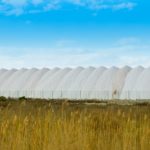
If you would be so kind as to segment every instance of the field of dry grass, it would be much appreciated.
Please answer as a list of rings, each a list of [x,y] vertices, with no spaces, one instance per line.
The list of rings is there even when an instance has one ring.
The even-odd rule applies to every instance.
[[[3,98],[0,101],[0,150],[150,150],[150,103],[146,102],[136,102],[126,101],[122,102],[118,101],[100,101],[102,102],[94,101],[57,101],[53,100],[49,101],[37,100],[23,100],[25,99],[17,100],[7,100]]]

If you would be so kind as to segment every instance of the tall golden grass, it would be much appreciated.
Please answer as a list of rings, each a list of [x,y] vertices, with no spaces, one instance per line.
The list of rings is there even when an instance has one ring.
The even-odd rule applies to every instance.
[[[54,102],[53,103],[49,102],[34,101],[30,102],[26,101],[14,101],[8,102],[0,102],[0,150],[150,150],[150,105],[137,106],[139,105],[130,106],[110,105],[110,106],[97,104],[93,105],[87,105],[78,103],[72,104],[65,102],[59,104]]]

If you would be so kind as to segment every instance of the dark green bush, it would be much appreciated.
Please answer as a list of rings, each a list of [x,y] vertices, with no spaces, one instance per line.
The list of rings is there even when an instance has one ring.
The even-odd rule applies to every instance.
[[[18,100],[27,100],[25,96],[21,96],[23,97],[19,97]]]
[[[8,99],[6,97],[2,96],[0,96],[0,101],[6,101]]]

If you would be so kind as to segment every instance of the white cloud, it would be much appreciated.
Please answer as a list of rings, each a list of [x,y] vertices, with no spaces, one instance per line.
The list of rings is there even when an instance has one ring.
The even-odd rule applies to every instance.
[[[27,4],[27,0],[2,0],[2,3],[14,6],[16,7],[17,6],[21,6],[19,7],[24,6]]]
[[[134,8],[136,5],[136,3],[131,2],[117,1],[119,2],[115,1],[110,1],[112,2],[104,1],[106,2],[102,1],[99,2],[95,1],[94,1],[94,2],[89,4],[89,8],[98,10],[107,9],[118,10],[125,9],[129,9],[129,10]]]
[[[93,10],[111,9],[114,10],[127,9],[131,9],[135,7],[137,5],[131,0],[130,1],[124,0],[85,0],[87,1],[81,0],[0,0],[0,9],[1,13],[4,13],[10,15],[10,14],[14,14],[18,15],[24,13],[33,13],[31,12],[37,13],[45,11],[55,10],[56,9],[60,9],[66,5],[63,4],[71,4],[77,7],[84,7]]]
[[[76,42],[75,40],[63,39],[62,40],[58,40],[56,43],[56,47],[57,46],[62,48],[63,47],[68,47],[73,45],[77,43]]]
[[[12,9],[8,11],[5,11],[6,15],[14,15],[14,13],[17,17],[18,16],[24,13],[24,10],[22,8],[18,7],[13,9]]]
[[[148,56],[143,56],[139,55],[133,56],[125,55],[127,56],[116,56],[114,61],[114,58],[110,55],[104,55],[99,52],[95,53],[79,54],[78,55],[70,54],[60,55],[56,54],[42,55],[32,54],[28,55],[22,55],[18,57],[12,56],[0,56],[0,68],[21,68],[25,67],[26,68],[30,68],[34,67],[38,68],[49,67],[47,68],[60,67],[74,67],[81,66],[85,67],[92,66],[96,67],[100,66],[104,66],[108,67],[115,66],[122,67],[126,65],[132,66],[133,67],[141,65],[145,67],[149,67],[150,65],[150,60]]]
[[[55,10],[56,10],[60,8],[59,3],[55,2],[51,3],[49,3],[45,6],[43,8],[44,11]]]
[[[135,67],[136,66],[142,65],[146,67],[150,66],[150,55],[149,48],[150,50],[150,45],[142,45],[132,44],[128,43],[130,44],[122,45],[110,46],[110,49],[109,47],[104,49],[97,49],[90,51],[88,51],[84,48],[62,48],[56,49],[58,48],[48,49],[39,49],[26,48],[24,49],[18,48],[14,48],[14,51],[18,51],[21,49],[22,53],[16,55],[16,54],[11,55],[9,51],[10,48],[4,47],[6,48],[2,47],[0,49],[0,68],[20,68],[25,67],[29,68],[34,67],[40,68],[47,67],[51,68],[54,67],[68,67],[85,66],[83,67],[92,66],[104,66],[108,67],[115,66],[121,67],[127,65]],[[13,48],[11,48],[12,53],[13,52]],[[4,53],[4,51],[6,51],[9,53]]]
[[[99,56],[98,55],[94,53],[92,54],[80,54],[76,55],[72,54],[58,55],[58,54],[40,55],[42,54],[38,55],[39,54],[22,55],[18,57],[12,56],[0,56],[0,68],[20,68],[25,67],[29,68],[34,67],[40,68],[47,67],[51,68],[54,67],[74,67],[82,65],[83,66],[87,66],[91,65],[96,66],[96,64],[94,63],[90,63],[91,61],[92,60]]]
[[[142,66],[146,67],[150,67],[150,56],[138,55],[134,56],[136,55],[132,56],[126,55],[128,56],[122,56],[120,57],[118,62],[120,65],[124,65],[125,64],[133,67],[141,65]]]
[[[32,2],[34,5],[38,5],[42,3],[44,1],[42,0],[32,0]]]
[[[137,4],[130,2],[126,2],[128,3],[122,2],[124,3],[117,4],[112,6],[112,9],[116,10],[125,9],[133,9],[136,5]]]
[[[133,45],[138,44],[141,42],[139,38],[133,37],[125,37],[120,39],[114,44],[117,45],[121,46],[122,44],[122,46],[127,45],[131,45],[135,44]]]

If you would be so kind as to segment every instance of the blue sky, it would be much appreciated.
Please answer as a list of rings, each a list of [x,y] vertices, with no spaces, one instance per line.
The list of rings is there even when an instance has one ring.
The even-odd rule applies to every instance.
[[[148,0],[144,1],[136,0],[0,0],[0,67],[12,68],[13,67],[19,68],[24,67],[40,67],[38,68],[47,67],[52,67],[57,66],[64,67],[68,66],[72,67],[79,66],[122,66],[126,65],[135,66],[141,65],[146,66],[150,66],[150,3]]]

